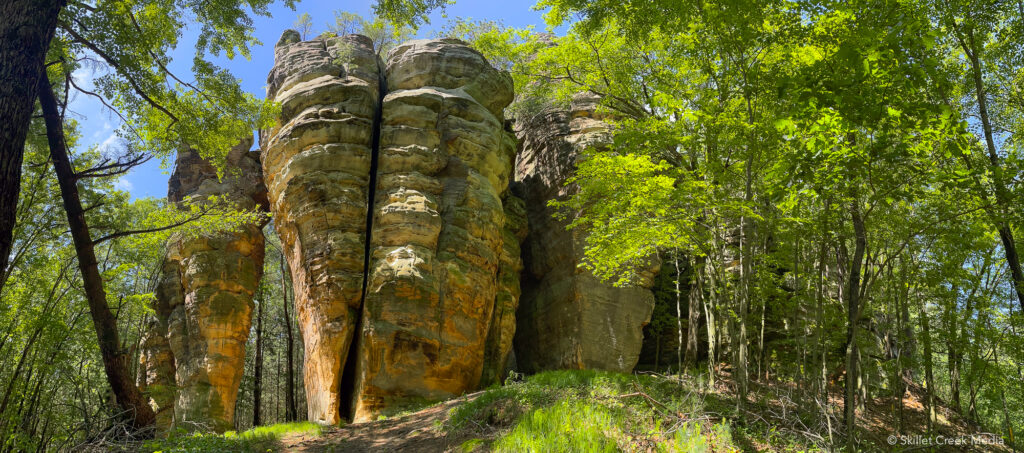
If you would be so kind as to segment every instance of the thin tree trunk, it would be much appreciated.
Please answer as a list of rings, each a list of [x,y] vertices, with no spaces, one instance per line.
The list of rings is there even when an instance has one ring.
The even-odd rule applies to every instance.
[[[856,437],[856,398],[859,378],[858,365],[858,352],[856,342],[856,332],[860,308],[859,306],[861,267],[867,245],[865,224],[860,212],[858,201],[854,200],[850,207],[850,213],[855,233],[855,246],[850,271],[848,276],[847,305],[846,371],[844,409],[844,419],[847,432],[847,446],[849,451],[855,451]]]
[[[253,410],[252,426],[256,427],[261,425],[262,378],[263,358],[262,337],[262,318],[264,299],[261,291],[261,296],[258,304],[257,311],[256,342],[256,348],[254,370]]]
[[[1003,173],[1003,169],[996,149],[991,122],[989,115],[980,59],[973,28],[969,28],[967,32],[967,42],[960,40],[962,46],[970,61],[972,76],[979,113],[989,159],[992,169],[992,181],[994,188],[999,218],[993,219],[997,224],[999,236],[1003,246],[1007,263],[1010,269],[1011,278],[1019,304],[1024,310],[1024,276],[1017,251],[1011,227],[1006,218],[1007,211],[1010,198]]]
[[[679,251],[675,249],[673,256],[675,271],[675,280],[674,280],[676,300],[677,324],[677,373],[683,374],[683,330],[682,321],[681,298],[681,270],[679,264]]]
[[[25,142],[36,100],[40,77],[44,72],[45,57],[55,31],[58,16],[64,5],[64,0],[7,0],[0,4],[0,82],[0,276],[5,274],[13,243],[13,234],[21,185],[21,173]]]
[[[958,330],[956,324],[957,315],[955,307],[955,299],[947,305],[944,317],[945,330],[947,331],[946,340],[946,345],[948,358],[947,363],[947,369],[951,395],[951,400],[953,407],[958,413],[962,413],[962,406],[960,386],[960,364],[962,355],[959,347]],[[958,297],[957,287],[954,285],[953,298]]]
[[[284,324],[286,335],[286,351],[287,349],[286,367],[287,379],[285,388],[286,398],[286,421],[294,421],[297,419],[294,370],[293,362],[294,352],[293,353],[294,345],[291,317],[289,311],[289,303],[286,268],[283,254],[283,250],[279,262],[281,274],[281,282],[284,316]]]
[[[831,407],[828,390],[828,349],[825,336],[824,315],[824,293],[825,289],[824,284],[828,246],[827,215],[830,208],[830,200],[826,199],[824,207],[824,217],[822,221],[821,238],[818,260],[818,272],[816,286],[816,311],[815,320],[817,331],[817,341],[821,355],[820,362],[821,366],[820,396],[822,402],[821,407],[825,416],[829,439],[829,445],[834,445]]]
[[[699,340],[698,329],[701,313],[700,313],[703,297],[703,287],[702,276],[705,258],[701,257],[695,257],[691,267],[691,285],[689,289],[688,306],[687,346],[684,361],[687,368],[691,368],[696,366]]]
[[[927,312],[922,301],[921,313],[919,317],[919,321],[922,337],[925,373],[925,382],[926,392],[925,403],[927,414],[927,433],[931,435],[935,419],[934,383],[932,359],[932,347],[930,331],[930,323]],[[917,299],[921,300],[919,293]]]
[[[84,290],[95,329],[107,379],[120,407],[137,430],[154,424],[155,415],[140,391],[134,384],[128,371],[126,354],[121,350],[117,322],[109,308],[91,237],[79,194],[76,178],[67,151],[62,122],[58,109],[57,101],[45,72],[39,79],[39,98],[45,120],[51,157],[59,185],[82,276]]]
[[[274,396],[274,419],[276,423],[281,421],[280,413],[281,393],[281,388],[280,384],[281,378],[281,352],[280,348],[275,348],[275,373]]]

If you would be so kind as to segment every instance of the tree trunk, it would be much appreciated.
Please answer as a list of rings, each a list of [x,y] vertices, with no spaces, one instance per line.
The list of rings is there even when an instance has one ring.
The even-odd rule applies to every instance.
[[[861,267],[864,258],[866,246],[866,230],[857,200],[851,202],[850,213],[855,233],[855,248],[848,277],[847,300],[847,321],[846,368],[844,408],[844,419],[847,432],[847,441],[848,451],[855,451],[856,407],[857,383],[859,374],[857,369],[858,363],[858,352],[856,342],[856,332],[859,315],[859,306]]]
[[[295,382],[293,360],[294,355],[293,351],[294,347],[293,334],[289,306],[288,287],[286,282],[287,276],[283,252],[280,256],[281,283],[284,315],[284,324],[286,335],[287,364],[286,368],[287,378],[285,389],[286,397],[286,421],[295,421],[297,417],[295,391],[294,384]]]
[[[257,427],[261,425],[262,374],[263,362],[262,333],[262,318],[264,299],[261,294],[257,309],[256,344],[256,348],[254,370],[253,410],[253,417],[252,426]]]
[[[682,321],[681,298],[681,270],[679,264],[679,252],[677,248],[673,255],[675,271],[675,278],[674,283],[675,287],[677,320],[677,373],[683,374],[683,330]]]
[[[0,87],[0,163],[0,276],[6,271],[13,242],[13,233],[21,182],[21,171],[25,142],[36,100],[40,77],[44,73],[45,57],[55,31],[58,15],[64,4],[64,0],[5,0],[0,6]]]
[[[703,303],[703,287],[702,276],[705,259],[702,257],[695,257],[691,267],[691,285],[688,293],[688,317],[686,354],[684,358],[684,362],[687,368],[692,368],[696,366],[699,340],[698,329],[701,314],[700,310]]]
[[[932,346],[930,332],[930,322],[922,300],[921,313],[919,317],[919,322],[922,335],[924,367],[925,367],[925,380],[926,394],[925,403],[927,415],[927,433],[931,435],[935,418],[934,393],[934,384],[932,360]],[[918,300],[921,300],[919,293]]]
[[[998,218],[993,219],[997,224],[999,236],[1003,246],[1007,263],[1010,269],[1012,283],[1020,306],[1024,310],[1024,274],[1022,270],[1011,227],[1006,218],[1010,197],[1002,171],[1003,169],[996,149],[983,81],[981,64],[973,29],[967,29],[967,42],[960,41],[970,62],[975,95],[989,159],[992,169],[992,183],[994,187],[997,206]]]
[[[962,412],[960,385],[960,363],[962,359],[962,354],[959,347],[960,342],[958,338],[958,329],[956,325],[956,320],[958,316],[955,307],[956,302],[955,299],[947,305],[944,315],[944,321],[946,333],[947,365],[947,369],[951,395],[951,402],[954,408],[958,413]],[[953,298],[958,297],[957,287],[954,285]]]
[[[106,295],[98,265],[93,244],[79,194],[76,178],[67,151],[62,122],[58,109],[57,101],[45,72],[39,79],[39,98],[45,120],[50,153],[60,189],[82,277],[84,290],[95,329],[107,379],[116,398],[118,406],[125,412],[133,427],[137,429],[152,425],[155,420],[155,414],[131,378],[127,365],[128,359],[120,344],[117,321],[107,304]]]

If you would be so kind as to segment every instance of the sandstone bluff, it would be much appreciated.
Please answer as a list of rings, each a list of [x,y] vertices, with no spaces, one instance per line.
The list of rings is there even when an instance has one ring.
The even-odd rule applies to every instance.
[[[511,368],[531,372],[554,368],[589,368],[628,371],[634,368],[653,305],[652,271],[630,288],[612,288],[580,269],[583,234],[554,219],[548,200],[565,198],[574,189],[565,186],[583,149],[608,143],[608,126],[596,112],[594,98],[579,96],[570,109],[552,108],[530,118],[506,119],[503,111],[514,99],[512,79],[465,43],[453,39],[419,40],[399,44],[382,59],[365,36],[320,37],[306,42],[289,29],[275,45],[275,65],[268,77],[268,97],[282,106],[275,127],[260,133],[260,151],[249,151],[251,140],[243,140],[228,156],[235,175],[218,181],[210,166],[188,149],[180,152],[168,197],[173,202],[192,194],[226,194],[248,207],[268,207],[289,265],[305,354],[302,368],[309,420],[325,423],[371,420],[384,411],[427,400],[443,400],[499,382]],[[263,240],[259,224],[242,231],[195,239],[172,238],[155,306],[158,316],[143,344],[141,385],[146,388],[163,427],[230,429],[241,374],[255,291],[261,276]]]

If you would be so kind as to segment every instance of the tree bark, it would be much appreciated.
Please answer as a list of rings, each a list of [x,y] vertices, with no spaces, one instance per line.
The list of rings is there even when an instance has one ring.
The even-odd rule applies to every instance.
[[[64,0],[8,0],[0,4],[0,89],[0,165],[0,276],[6,271],[13,242],[13,233],[21,182],[21,171],[25,142],[36,100],[40,77],[45,71],[45,57],[55,31],[58,15],[64,4]]]
[[[677,328],[677,335],[678,339],[677,346],[677,373],[682,374],[683,372],[683,334],[681,302],[681,270],[679,264],[679,251],[675,250],[673,255],[675,271],[675,280],[674,280],[676,300]]]
[[[927,312],[922,301],[921,313],[919,317],[919,322],[922,336],[924,365],[925,369],[925,380],[926,394],[925,403],[927,414],[927,432],[930,436],[935,419],[934,392],[934,383],[932,359],[932,348],[930,330],[930,323]],[[920,295],[918,295],[918,300],[921,300]]]
[[[156,416],[128,373],[128,357],[121,348],[116,319],[107,304],[106,295],[93,244],[78,190],[75,175],[67,151],[62,122],[54,92],[44,72],[39,79],[39,98],[45,120],[50,153],[60,189],[82,277],[84,290],[95,329],[107,379],[116,398],[118,406],[123,410],[134,428],[138,429],[153,425]]]
[[[850,207],[850,213],[855,233],[855,246],[848,278],[847,299],[847,322],[846,367],[844,409],[844,419],[847,432],[847,445],[849,451],[855,451],[856,407],[857,384],[859,373],[857,369],[858,363],[858,354],[856,342],[856,330],[860,312],[859,306],[861,267],[864,258],[867,241],[865,224],[860,212],[858,201],[854,200]]]
[[[687,368],[691,368],[696,366],[699,340],[699,332],[698,328],[701,314],[700,310],[703,303],[703,292],[702,275],[705,259],[702,257],[695,257],[691,269],[691,284],[688,293],[688,317],[686,353],[684,359],[684,363]]]
[[[286,406],[286,421],[295,421],[297,417],[295,391],[295,382],[293,360],[294,354],[293,350],[294,346],[293,334],[289,306],[288,287],[286,282],[287,276],[283,252],[280,256],[280,262],[282,297],[284,317],[284,324],[286,335],[287,365],[286,369],[287,377],[287,381],[285,386]]]
[[[1005,217],[1010,198],[1002,171],[1003,169],[996,149],[983,81],[981,63],[973,29],[967,29],[967,41],[960,40],[963,49],[967,55],[971,65],[972,79],[987,151],[990,164],[992,168],[992,181],[994,188],[999,218],[993,219],[997,225],[998,231],[1004,250],[1007,263],[1010,269],[1011,279],[1019,304],[1024,310],[1024,271],[1021,266],[1011,227]]]
[[[264,300],[261,296],[257,308],[256,346],[254,373],[253,408],[253,414],[252,427],[261,426],[262,373],[263,363],[262,334],[262,317]]]

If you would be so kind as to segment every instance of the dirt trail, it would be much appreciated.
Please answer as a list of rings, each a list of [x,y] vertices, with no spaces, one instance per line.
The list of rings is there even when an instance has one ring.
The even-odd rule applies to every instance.
[[[290,452],[434,452],[457,451],[459,446],[471,437],[449,437],[442,431],[441,426],[448,417],[450,409],[459,404],[476,398],[480,393],[478,392],[439,404],[401,417],[358,424],[325,428],[320,435],[304,434],[294,434],[283,437],[280,441],[283,451]]]

